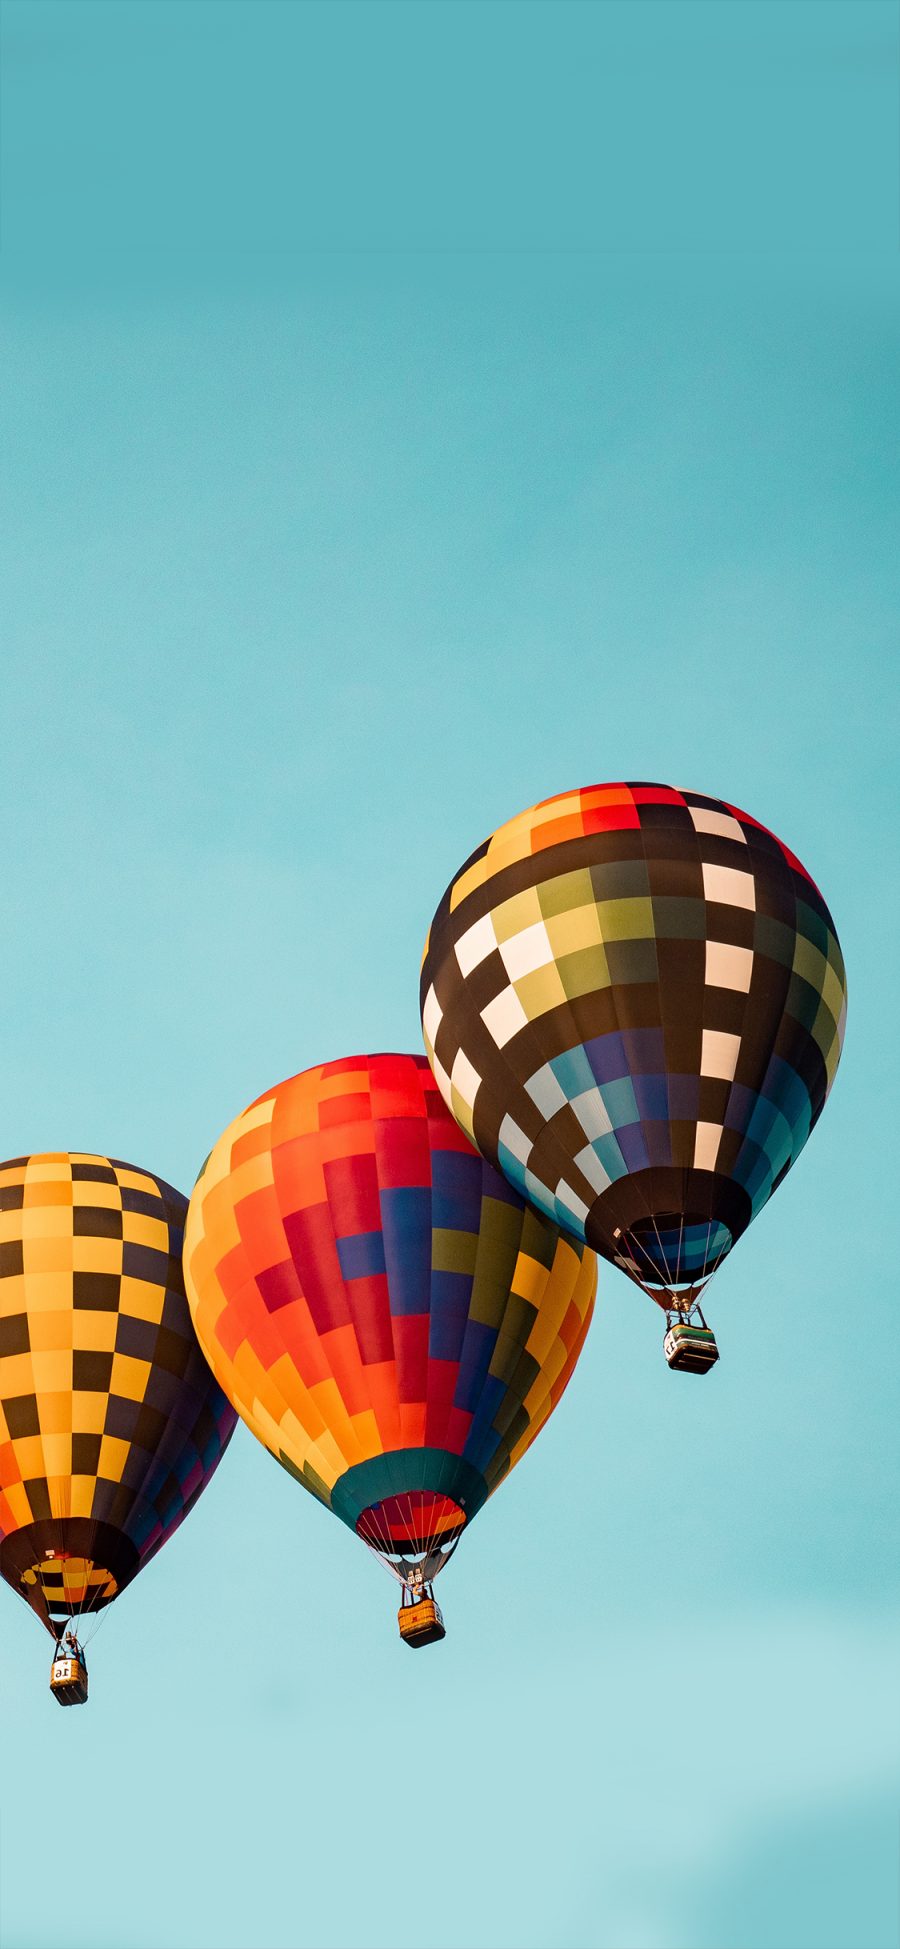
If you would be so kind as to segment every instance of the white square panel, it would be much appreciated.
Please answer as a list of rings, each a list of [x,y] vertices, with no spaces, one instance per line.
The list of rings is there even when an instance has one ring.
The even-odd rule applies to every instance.
[[[704,893],[707,900],[740,907],[755,911],[755,887],[752,873],[733,868],[719,866],[704,861],[703,870]]]
[[[732,815],[700,807],[688,807],[696,831],[730,838],[746,844],[746,836],[738,821]]]
[[[456,944],[455,953],[462,974],[467,977],[497,946],[491,915],[487,914],[479,920],[462,935]]]
[[[587,1217],[589,1208],[564,1181],[560,1180],[556,1188],[556,1199],[557,1203],[583,1224]]]
[[[571,1105],[587,1137],[593,1139],[611,1133],[613,1126],[598,1088],[594,1087],[583,1092],[572,1100]]]
[[[567,1104],[568,1100],[550,1065],[546,1064],[529,1079],[525,1086],[528,1093],[545,1118],[549,1119]]]
[[[696,1127],[695,1146],[693,1164],[695,1169],[715,1170],[717,1157],[722,1134],[722,1126],[706,1122],[698,1122]]]
[[[740,1045],[740,1036],[729,1033],[705,1029],[702,1036],[701,1063],[701,1072],[703,1076],[732,1080],[735,1072]]]
[[[573,1160],[582,1173],[598,1192],[604,1191],[612,1181],[590,1144],[583,1148]]]
[[[481,1017],[498,1047],[502,1047],[527,1023],[528,1018],[514,989],[510,986],[500,992],[481,1012]]]
[[[438,1029],[442,1020],[442,1011],[433,984],[428,991],[422,1013],[422,1020],[424,1033],[429,1044],[433,1049]]]
[[[468,1107],[472,1108],[482,1080],[461,1048],[455,1057],[450,1076],[451,1083]]]
[[[499,1131],[499,1142],[519,1160],[523,1165],[527,1165],[533,1147],[531,1139],[520,1129],[508,1114],[504,1118]]]
[[[753,964],[753,950],[728,943],[708,941],[706,947],[706,963],[705,980],[707,985],[732,989],[747,993],[750,987]]]
[[[544,923],[540,921],[526,928],[503,943],[500,950],[511,981],[516,980],[554,961],[554,954]]]

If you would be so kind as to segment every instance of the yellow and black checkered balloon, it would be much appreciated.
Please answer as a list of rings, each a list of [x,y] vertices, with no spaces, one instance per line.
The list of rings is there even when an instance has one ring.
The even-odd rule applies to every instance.
[[[235,1414],[212,1376],[194,1335],[184,1291],[181,1250],[187,1201],[159,1177],[118,1160],[82,1153],[44,1153],[0,1163],[0,1572],[56,1637],[60,1620],[100,1609],[117,1595],[183,1519],[216,1468],[235,1425]]]

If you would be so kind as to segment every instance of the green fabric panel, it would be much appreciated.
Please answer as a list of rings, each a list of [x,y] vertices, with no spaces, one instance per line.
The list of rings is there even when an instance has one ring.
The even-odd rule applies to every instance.
[[[595,863],[589,869],[594,899],[597,904],[613,901],[644,901],[649,893],[649,876],[644,859],[631,860],[623,859]]]
[[[585,869],[561,875],[537,886],[537,890],[541,911],[547,919],[594,903],[595,892],[589,871]]]
[[[647,897],[597,901],[597,910],[604,943],[641,940],[653,936],[654,928],[652,902]]]
[[[526,1255],[542,1265],[549,1271],[553,1265],[558,1245],[557,1234],[529,1207],[525,1212],[521,1235],[521,1251]]]
[[[656,939],[690,939],[705,940],[708,932],[705,901],[684,896],[654,895],[652,901]]]
[[[522,1210],[499,1200],[483,1200],[483,1222],[478,1241],[469,1309],[469,1319],[498,1330],[501,1323],[516,1265],[522,1234]]]
[[[438,1228],[433,1228],[432,1233],[432,1269],[436,1272],[448,1272],[469,1275],[474,1273],[477,1254],[478,1236],[469,1232]]]
[[[797,937],[794,930],[780,921],[764,914],[757,913],[754,922],[754,950],[787,968],[793,968],[794,952]]]
[[[502,1414],[510,1401],[514,1407],[522,1400],[541,1370],[532,1355],[526,1353],[521,1342],[501,1329],[490,1363],[489,1372],[493,1377],[502,1381],[507,1390],[507,1395],[495,1414],[493,1425],[498,1428],[502,1426]],[[518,1388],[514,1386],[514,1380],[520,1369],[520,1363],[527,1363],[529,1378],[525,1379],[526,1367],[522,1367]]]
[[[821,1001],[820,992],[800,976],[795,973],[791,978],[784,1005],[785,1014],[797,1021],[810,1033],[817,1015]]]
[[[556,962],[556,968],[567,999],[571,1000],[611,985],[611,975],[606,952],[602,944],[576,950],[569,954],[559,956]]]
[[[607,957],[613,984],[654,984],[658,979],[658,967],[655,943],[651,927],[645,939],[625,939],[610,941],[607,946]]]
[[[796,905],[796,919],[798,931],[814,944],[824,956],[827,956],[831,933],[824,919],[816,913],[802,900],[798,899]]]
[[[486,1499],[488,1491],[484,1477],[465,1460],[443,1450],[423,1447],[397,1450],[356,1465],[339,1478],[331,1493],[331,1508],[353,1530],[365,1510],[389,1497],[423,1490],[445,1495],[457,1502],[470,1521]]]
[[[532,1303],[518,1294],[510,1291],[498,1340],[498,1348],[495,1352],[494,1360],[501,1343],[510,1340],[520,1352],[525,1347],[537,1317],[537,1310]],[[493,1373],[497,1371],[492,1359],[490,1370]]]

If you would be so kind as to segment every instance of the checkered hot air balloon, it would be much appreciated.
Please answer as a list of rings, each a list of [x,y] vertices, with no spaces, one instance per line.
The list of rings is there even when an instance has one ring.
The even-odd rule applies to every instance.
[[[533,1441],[571,1377],[590,1320],[596,1284],[595,1255],[540,1218],[475,1151],[446,1110],[424,1057],[385,1054],[348,1058],[308,1070],[264,1094],[226,1130],[210,1155],[191,1198],[185,1245],[186,1284],[197,1334],[218,1380],[247,1425],[293,1476],[362,1538],[394,1571],[405,1589],[400,1632],[414,1644],[442,1634],[429,1586],[469,1522]]]
[[[59,1643],[67,1626],[80,1651],[85,1623],[118,1596],[179,1525],[209,1481],[233,1432],[236,1417],[209,1370],[194,1335],[184,1291],[181,1254],[187,1201],[161,1178],[118,1160],[87,1153],[34,1154],[0,1164],[0,1571]],[[78,1702],[67,1683],[61,1680],[56,1692],[63,1703]]]
[[[821,894],[798,859],[766,827],[722,800],[654,784],[604,784],[570,792],[534,806],[497,830],[463,865],[439,904],[427,941],[420,981],[425,1044],[443,1097],[468,1137],[534,1207],[621,1268],[675,1318],[670,1364],[704,1366],[715,1353],[688,1324],[707,1282],[798,1157],[825,1103],[839,1061],[846,1010],[845,970],[833,922]],[[679,1345],[690,1349],[692,1331],[698,1359],[672,1358]]]

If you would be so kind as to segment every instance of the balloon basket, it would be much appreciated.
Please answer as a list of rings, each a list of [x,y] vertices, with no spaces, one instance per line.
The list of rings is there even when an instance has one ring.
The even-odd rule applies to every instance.
[[[714,1334],[709,1328],[693,1326],[685,1322],[677,1322],[668,1329],[664,1341],[664,1350],[669,1367],[679,1371],[705,1373],[715,1364],[719,1356]]]
[[[88,1673],[83,1658],[66,1654],[55,1657],[51,1669],[50,1690],[61,1706],[70,1706],[88,1702]]]
[[[433,1598],[427,1597],[413,1603],[402,1604],[397,1616],[401,1639],[413,1648],[439,1641],[445,1637],[446,1632],[440,1607]]]

